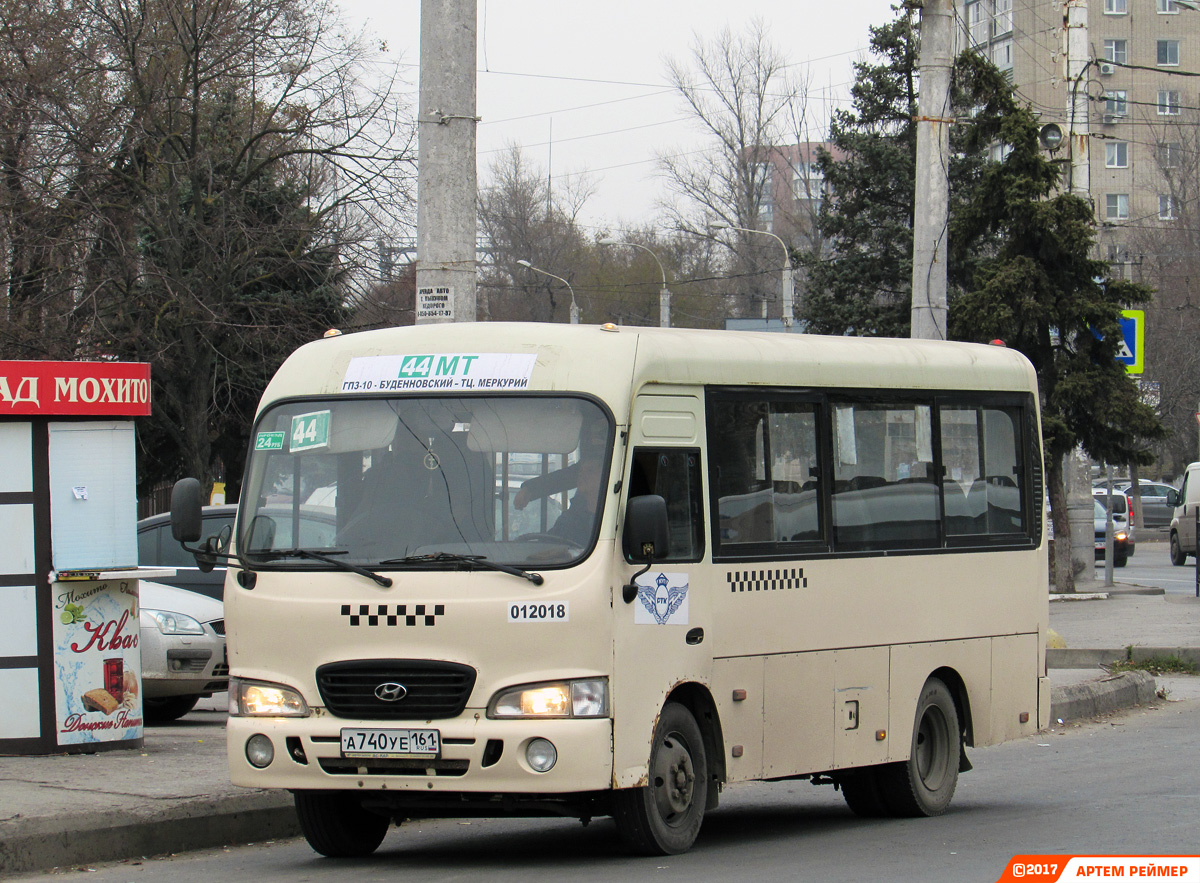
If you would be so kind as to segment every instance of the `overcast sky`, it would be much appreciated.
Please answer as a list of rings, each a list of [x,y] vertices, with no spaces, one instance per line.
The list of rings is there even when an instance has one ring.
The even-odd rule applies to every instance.
[[[521,145],[529,159],[560,182],[562,176],[588,171],[596,190],[583,212],[583,223],[600,228],[653,222],[657,203],[664,193],[654,160],[658,152],[696,150],[704,145],[666,81],[664,57],[687,58],[696,35],[709,40],[726,27],[742,32],[756,16],[767,24],[773,43],[796,65],[807,66],[814,86],[845,102],[853,61],[862,57],[868,42],[868,26],[890,21],[892,0],[611,0],[603,3],[578,3],[561,0],[479,0],[478,114],[483,118],[478,130],[480,184],[485,184],[489,164],[510,142]],[[413,86],[413,112],[419,55],[420,0],[338,0],[350,25],[366,25],[371,35],[387,42],[390,53],[413,67],[404,69]]]

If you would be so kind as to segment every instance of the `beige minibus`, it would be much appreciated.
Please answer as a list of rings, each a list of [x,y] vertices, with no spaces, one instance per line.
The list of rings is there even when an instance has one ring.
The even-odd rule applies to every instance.
[[[236,785],[290,790],[307,840],[325,856],[360,856],[376,850],[393,822],[426,817],[533,816],[612,817],[622,839],[638,853],[667,854],[689,850],[723,789],[744,781],[806,779],[839,787],[852,810],[863,816],[936,816],[947,809],[970,748],[1030,735],[1048,721],[1049,687],[1043,659],[1049,605],[1038,406],[1034,370],[1020,354],[999,346],[724,331],[539,324],[433,324],[333,336],[303,346],[283,364],[263,395],[252,433],[224,593],[231,678],[228,759]],[[185,479],[172,506],[176,540],[198,539],[199,485]]]

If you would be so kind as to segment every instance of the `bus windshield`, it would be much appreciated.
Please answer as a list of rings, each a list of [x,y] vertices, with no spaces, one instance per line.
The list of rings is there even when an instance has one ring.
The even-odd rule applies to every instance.
[[[368,398],[290,401],[264,411],[254,431],[239,524],[238,551],[251,566],[326,569],[332,565],[309,556],[288,556],[288,551],[316,552],[344,563],[379,568],[438,568],[464,564],[463,555],[521,567],[566,565],[584,558],[596,540],[613,437],[611,417],[587,397],[542,396]]]

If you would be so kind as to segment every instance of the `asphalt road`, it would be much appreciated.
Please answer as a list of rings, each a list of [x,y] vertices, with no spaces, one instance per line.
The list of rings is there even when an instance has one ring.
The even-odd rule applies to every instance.
[[[1170,561],[1167,541],[1155,539],[1151,541],[1141,541],[1137,543],[1134,556],[1129,558],[1125,568],[1113,568],[1114,582],[1150,587],[1158,587],[1170,594],[1195,595],[1197,582],[1195,558],[1189,557],[1186,565],[1181,567],[1173,566]],[[1096,562],[1096,579],[1103,582],[1104,562]]]
[[[707,818],[696,847],[685,856],[635,859],[620,850],[611,822],[600,819],[586,828],[572,820],[445,820],[407,824],[390,832],[379,852],[369,860],[337,861],[320,858],[300,839],[20,877],[27,881],[86,870],[89,883],[253,881],[260,883],[353,880],[357,883],[408,880],[436,883],[480,879],[518,883],[610,883],[614,880],[697,881],[817,881],[831,883],[880,880],[955,883],[996,880],[1014,854],[1196,854],[1197,846],[1195,806],[1200,787],[1200,765],[1191,762],[1200,725],[1200,701],[1175,702],[970,753],[976,769],[963,775],[949,813],[934,819],[865,821],[852,816],[831,786],[814,787],[806,782],[761,783],[726,789],[721,808]]]

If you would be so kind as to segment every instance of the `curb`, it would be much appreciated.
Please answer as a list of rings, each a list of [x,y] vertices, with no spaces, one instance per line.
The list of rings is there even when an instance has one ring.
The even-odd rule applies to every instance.
[[[1149,704],[1156,697],[1156,683],[1153,676],[1143,671],[1133,671],[1111,676],[1098,681],[1052,688],[1051,697],[1051,720],[1064,721],[1093,717],[1132,706]]]
[[[1116,648],[1046,648],[1046,669],[1082,669],[1099,668],[1114,662],[1122,662],[1126,661],[1143,662],[1151,659],[1174,657],[1200,666],[1200,647],[1158,647],[1134,645],[1130,647]]]
[[[1131,661],[1140,662],[1154,658],[1175,657],[1187,662],[1200,666],[1200,648],[1192,647],[1185,648],[1179,647],[1155,647],[1135,645],[1131,647]]]
[[[190,800],[164,809],[150,805],[145,812],[125,812],[32,819],[13,819],[0,824],[0,874],[33,871],[96,862],[113,861],[296,836],[300,829],[289,792],[263,792],[244,796]]]
[[[1046,648],[1046,669],[1099,669],[1103,666],[1128,659],[1128,650],[1124,648],[1106,648],[1102,649],[1084,648],[1048,648]]]

